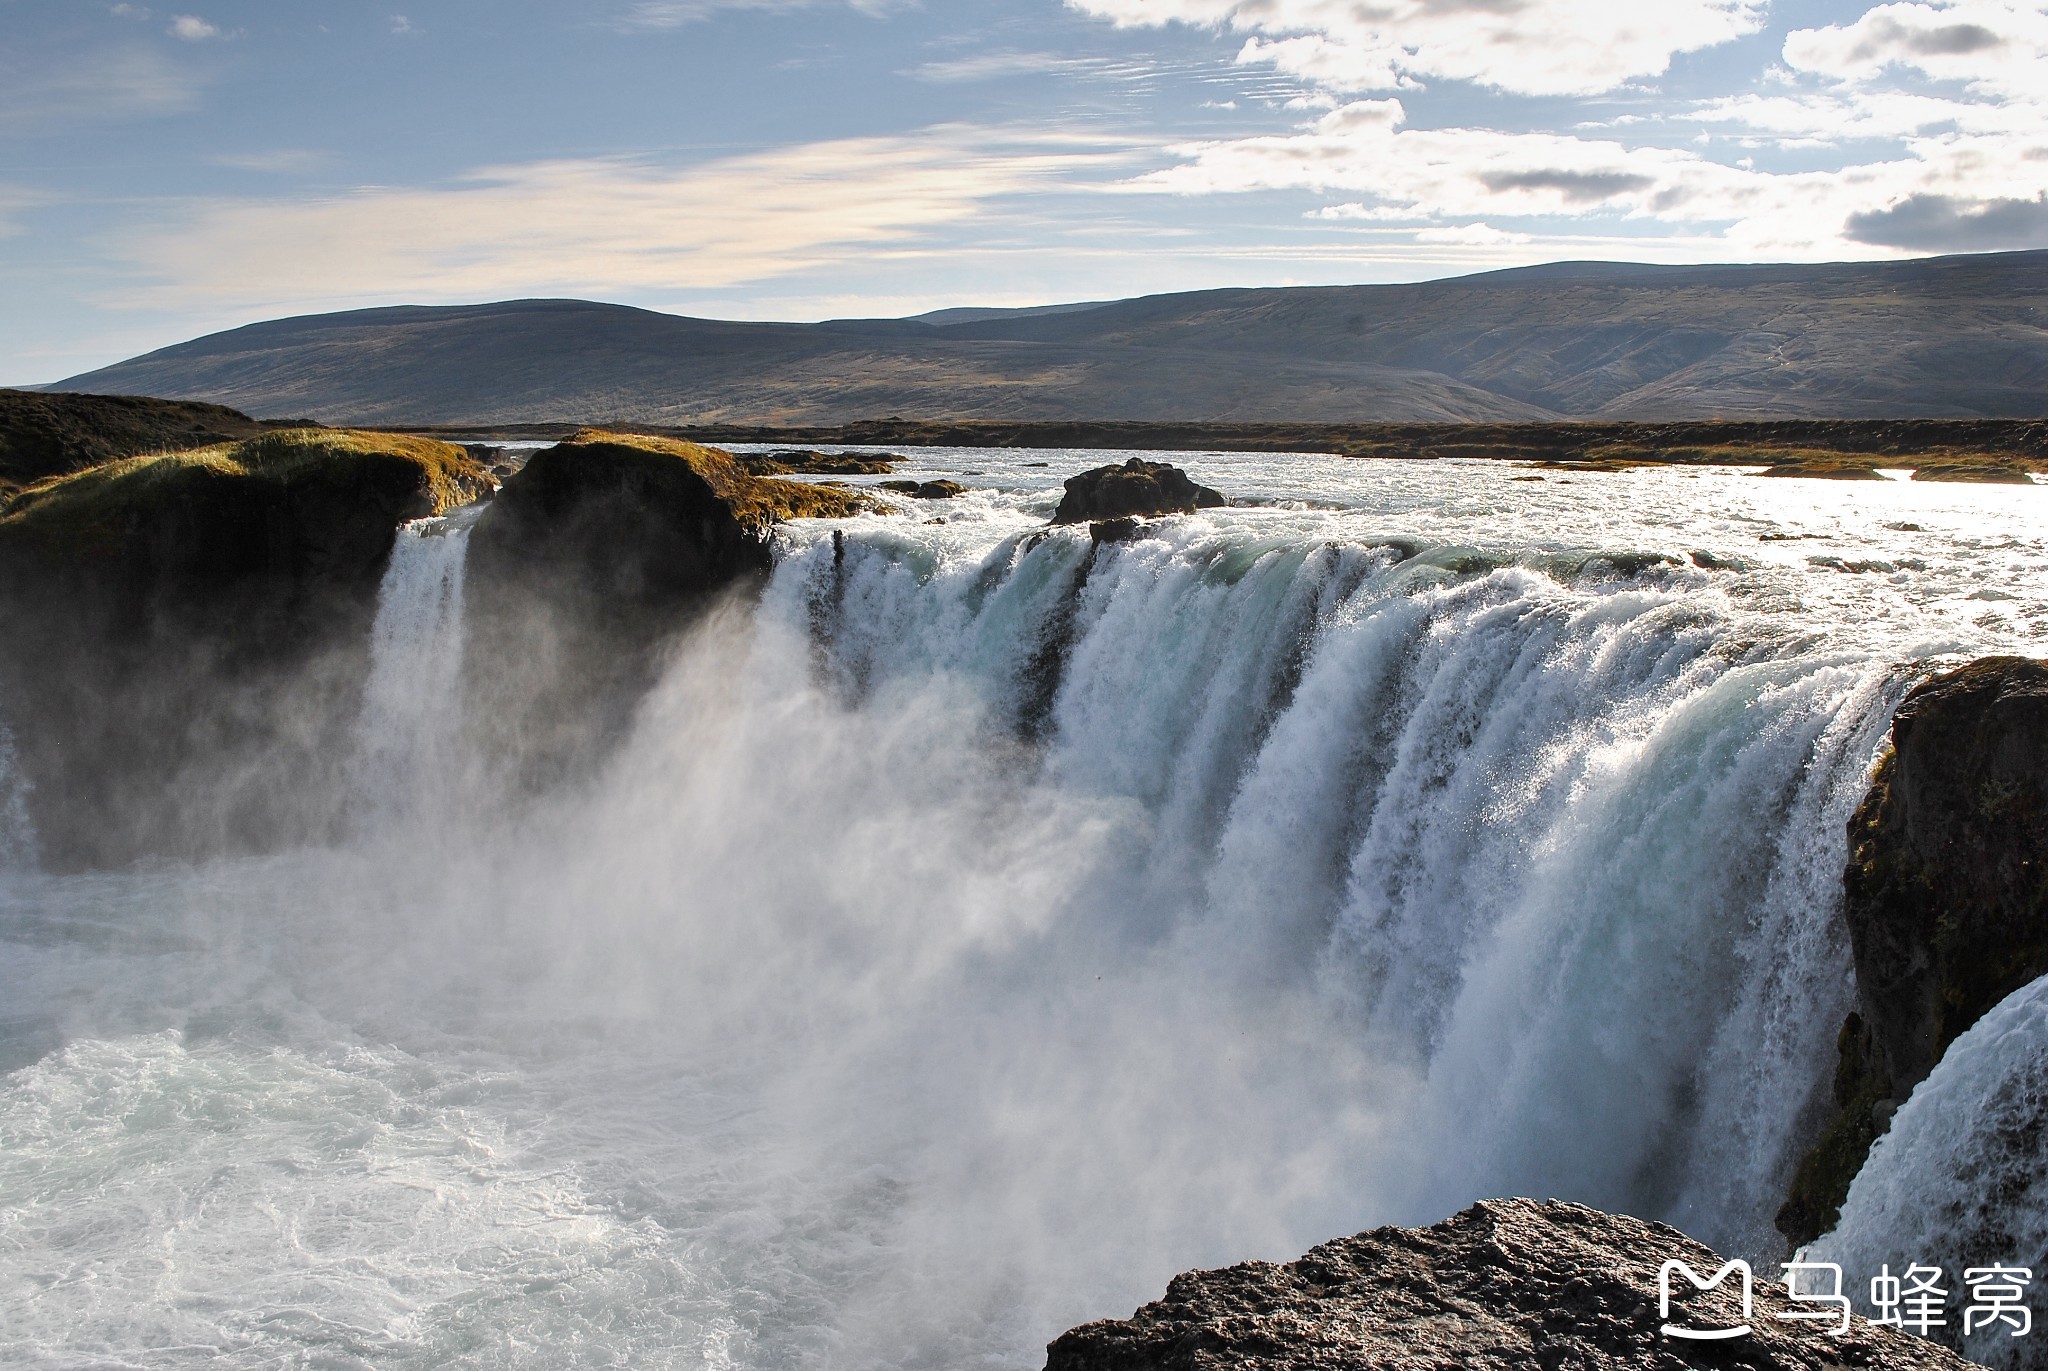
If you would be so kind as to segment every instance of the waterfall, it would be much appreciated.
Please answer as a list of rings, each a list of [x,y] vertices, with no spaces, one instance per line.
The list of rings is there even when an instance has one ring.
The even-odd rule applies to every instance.
[[[1839,1263],[1846,1272],[1844,1288],[1866,1313],[1867,1282],[1887,1265],[1895,1276],[1914,1264],[1940,1267],[1949,1296],[1943,1340],[1977,1363],[1998,1368],[2039,1367],[2041,1329],[2016,1339],[2010,1324],[1980,1328],[1969,1338],[1960,1335],[1970,1297],[1965,1272],[1999,1263],[2031,1269],[2033,1279],[2026,1303],[2039,1310],[2038,1285],[2048,1274],[2048,1163],[2044,1163],[2042,1128],[2048,1113],[2048,977],[2014,992],[1949,1046],[1941,1061],[1903,1104],[1852,1185],[1836,1229],[1810,1246],[1807,1259]]]
[[[1148,524],[1127,544],[1044,526],[1057,494],[1032,454],[984,452],[960,475],[994,484],[908,516],[790,524],[760,600],[719,602],[682,634],[610,753],[569,782],[496,806],[462,697],[463,527],[429,522],[401,533],[383,587],[349,776],[360,824],[337,844],[227,861],[0,884],[0,1201],[0,1362],[553,1366],[571,1346],[604,1363],[884,1369],[1035,1366],[1059,1331],[1151,1300],[1176,1271],[1274,1258],[1383,1222],[1433,1222],[1487,1194],[1550,1194],[1665,1219],[1760,1263],[1785,1255],[1770,1219],[1822,1106],[1853,978],[1837,905],[1847,822],[1904,688],[1943,654],[2038,650],[2039,626],[1980,592],[1986,568],[2048,600],[2031,514],[1995,491],[1667,473],[1536,483],[1502,465],[1246,459],[1231,487],[1278,503]],[[1959,1229],[2033,1222],[1989,1100],[2032,1090],[2022,1035],[1965,1037],[1878,1149],[1833,1242],[1930,1232],[1960,1163],[1996,1202]]]
[[[27,807],[28,785],[17,764],[14,737],[6,723],[0,720],[0,874],[34,868],[37,852],[34,829]]]
[[[770,595],[823,641],[826,673],[843,695],[879,703],[935,673],[969,682],[999,717],[1025,724],[1051,633],[1063,635],[1038,770],[1064,792],[1137,801],[1146,827],[1127,874],[1126,940],[1199,945],[1246,984],[1309,986],[1382,1061],[1412,1075],[1404,1215],[1434,1219],[1481,1194],[1549,1193],[1672,1220],[1733,1251],[1776,1253],[1772,1213],[1814,1119],[1853,982],[1838,912],[1843,833],[1902,685],[1888,664],[1775,630],[1729,601],[1710,576],[1673,568],[1627,576],[1609,560],[1562,567],[1503,563],[1470,549],[1352,546],[1226,536],[1195,522],[1135,544],[1093,548],[1077,537],[1017,535],[981,557],[943,555],[894,530],[796,550]]]
[[[459,789],[460,748],[464,586],[470,520],[459,515],[415,521],[399,529],[383,579],[370,640],[370,666],[356,728],[356,752],[351,763],[351,787],[358,810],[372,822],[388,822],[442,807]]]

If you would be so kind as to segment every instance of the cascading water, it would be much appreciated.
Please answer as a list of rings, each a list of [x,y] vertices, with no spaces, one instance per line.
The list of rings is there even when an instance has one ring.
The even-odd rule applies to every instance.
[[[1851,988],[1835,907],[1845,824],[1913,662],[2048,641],[2040,537],[1984,492],[1647,473],[1537,486],[1493,466],[1219,458],[1193,465],[1209,482],[1271,503],[1160,525],[1124,546],[1042,527],[1058,492],[1032,458],[1085,466],[1084,454],[978,453],[935,466],[981,489],[918,515],[795,527],[759,607],[723,610],[692,633],[604,774],[509,817],[477,806],[451,717],[461,638],[461,537],[402,537],[384,591],[358,767],[367,837],[335,849],[156,873],[56,879],[0,913],[0,972],[16,1012],[56,1028],[0,1088],[0,1355],[13,1364],[495,1366],[1022,1367],[1069,1324],[1128,1311],[1181,1269],[1299,1250],[1378,1221],[1433,1221],[1485,1194],[1534,1190],[1669,1218],[1731,1249],[1772,1256],[1771,1220]],[[2018,601],[1976,599],[1986,557],[2002,558]]]
[[[1809,1260],[1835,1262],[1858,1277],[1922,1265],[1940,1268],[1943,1286],[1953,1297],[1943,1338],[1980,1364],[2001,1368],[2040,1364],[2016,1319],[1980,1316],[1969,1336],[1962,1336],[1972,1298],[1968,1273],[2000,1262],[2026,1269],[2028,1286],[2048,1275],[2048,1171],[2043,1164],[2042,1120],[2048,1116],[2048,977],[2014,992],[1950,1046],[1933,1072],[1900,1107],[1889,1132],[1878,1140],[1844,1203],[1839,1224],[1803,1254]],[[1853,1282],[1844,1289],[1866,1310],[1864,1291]]]
[[[462,718],[463,610],[469,519],[456,516],[415,521],[399,529],[383,581],[370,641],[371,663],[356,731],[357,745],[351,779],[357,811],[381,820],[410,819],[421,812],[442,809],[460,791],[458,743]]]
[[[17,768],[14,738],[4,721],[0,721],[0,875],[33,868],[37,851],[34,829],[27,806],[27,784]]]

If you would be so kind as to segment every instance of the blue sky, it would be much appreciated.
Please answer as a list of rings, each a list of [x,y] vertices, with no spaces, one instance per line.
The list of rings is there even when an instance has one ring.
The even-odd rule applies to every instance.
[[[1021,305],[1223,285],[1405,281],[1559,258],[1695,261],[1820,260],[2048,245],[2048,2],[1796,0],[710,0],[177,0],[173,5],[0,0],[0,381],[43,382],[198,334],[263,318],[379,304],[573,295],[721,317],[798,319],[903,314],[960,304]]]

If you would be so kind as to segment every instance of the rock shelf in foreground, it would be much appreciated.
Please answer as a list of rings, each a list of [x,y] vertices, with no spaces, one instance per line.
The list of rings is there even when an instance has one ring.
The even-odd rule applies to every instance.
[[[1663,1336],[1658,1297],[1659,1270],[1667,1260],[1684,1261],[1709,1281],[1724,1263],[1716,1253],[1669,1227],[1565,1203],[1514,1199],[1480,1203],[1443,1223],[1424,1229],[1384,1228],[1320,1245],[1298,1260],[1281,1264],[1258,1262],[1176,1276],[1163,1297],[1124,1320],[1100,1321],[1071,1330],[1048,1346],[1047,1371],[1576,1371],[1705,1367],[1769,1371],[1833,1371],[1837,1368],[1958,1371],[1974,1365],[1923,1338],[1857,1318],[1841,1337],[1777,1317],[1790,1308],[1773,1270],[1758,1269],[1750,1335],[1721,1341],[1687,1341]],[[1737,1276],[1717,1287],[1673,1304],[1673,1318],[1701,1328],[1741,1324]]]

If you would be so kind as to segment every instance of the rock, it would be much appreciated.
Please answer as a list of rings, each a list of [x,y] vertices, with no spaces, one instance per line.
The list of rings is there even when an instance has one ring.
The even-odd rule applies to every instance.
[[[400,522],[453,509],[490,488],[477,464],[452,445],[389,435],[312,430],[281,432],[192,451],[131,458],[39,484],[13,500],[0,520],[0,615],[9,651],[0,654],[0,700],[9,711],[44,859],[57,868],[121,865],[149,856],[198,857],[306,840],[334,817],[318,806],[331,792],[309,783],[346,753],[379,586]]]
[[[2035,483],[2026,466],[2016,462],[2003,464],[1979,460],[1927,461],[1914,469],[1912,480],[1918,482],[1976,483],[2031,485]]]
[[[1882,480],[1887,479],[1869,465],[1837,462],[1791,462],[1775,464],[1758,474],[1766,477],[1847,480]]]
[[[749,474],[760,476],[795,474],[831,475],[856,475],[887,474],[906,459],[894,453],[862,453],[846,452],[831,454],[805,449],[787,449],[763,453],[738,454],[735,458]]]
[[[139,397],[0,390],[0,501],[34,483],[136,455],[177,451],[254,437],[275,428],[225,406]]]
[[[1091,522],[1089,528],[1092,542],[1097,545],[1135,541],[1140,536],[1143,526],[1140,520],[1133,518],[1118,518]]]
[[[858,492],[750,476],[729,452],[679,440],[588,430],[531,457],[478,520],[469,550],[469,637],[465,666],[486,753],[499,758],[522,788],[540,788],[598,758],[651,684],[667,644],[720,592],[757,586],[770,567],[769,537],[774,524],[787,518],[845,516],[871,506]]]
[[[1950,1043],[2011,992],[2048,972],[2048,663],[1994,656],[1928,681],[1909,694],[1893,718],[1892,743],[1850,825],[1844,908],[1857,975],[1858,1007],[1839,1035],[1834,1116],[1815,1151],[1801,1163],[1778,1227],[1799,1243],[1831,1227],[1849,1186],[1880,1129],[1880,1103],[1903,1099],[1932,1069]]]
[[[929,500],[953,498],[965,493],[968,488],[961,484],[950,480],[940,480],[921,482],[905,480],[893,480],[879,483],[880,488],[907,495],[912,498]]]
[[[1228,502],[1220,492],[1198,485],[1179,467],[1133,457],[1122,464],[1091,469],[1065,480],[1065,496],[1053,517],[1053,524],[1068,524],[1130,517],[1193,513],[1199,509],[1225,506]]]
[[[1673,1228],[1566,1203],[1516,1199],[1484,1202],[1430,1229],[1385,1228],[1323,1244],[1292,1263],[1257,1262],[1174,1277],[1163,1299],[1139,1309],[1130,1319],[1084,1324],[1049,1344],[1046,1371],[1524,1371],[1717,1368],[1781,1371],[1858,1367],[1963,1371],[1972,1364],[1924,1339],[1857,1318],[1841,1337],[1779,1318],[1790,1306],[1772,1267],[1757,1271],[1750,1335],[1723,1341],[1687,1341],[1663,1335],[1658,1278],[1664,1262],[1677,1259],[1711,1280],[1723,1258]],[[1730,1275],[1720,1288],[1695,1294],[1680,1273],[1672,1322],[1702,1328],[1740,1326],[1739,1275]]]

